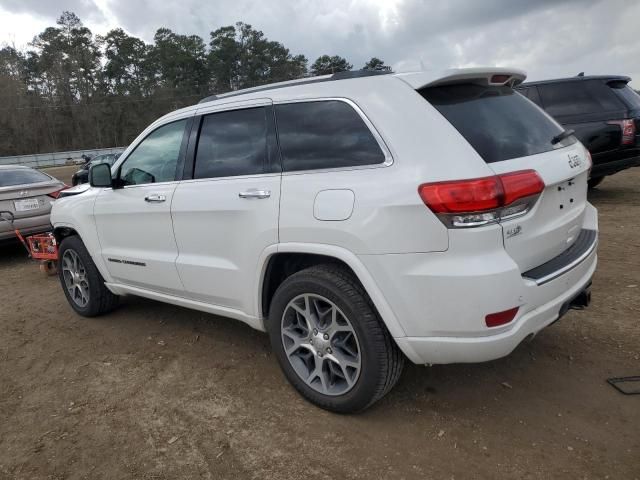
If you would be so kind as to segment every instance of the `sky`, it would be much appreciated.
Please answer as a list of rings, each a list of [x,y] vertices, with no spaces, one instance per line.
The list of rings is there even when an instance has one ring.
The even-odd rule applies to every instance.
[[[178,33],[198,34],[208,43],[210,31],[241,20],[262,31],[271,40],[281,41],[293,54],[303,53],[311,62],[321,54],[342,55],[358,69],[372,56],[380,57],[397,71],[476,66],[502,66],[522,68],[531,80],[573,76],[583,71],[587,74],[622,74],[632,76],[634,88],[640,88],[640,43],[637,39],[637,27],[640,22],[640,0],[223,0],[0,0],[0,42],[25,47],[35,35],[53,24],[63,10],[74,11],[95,34],[102,34],[118,26],[150,43],[157,28],[166,26]]]

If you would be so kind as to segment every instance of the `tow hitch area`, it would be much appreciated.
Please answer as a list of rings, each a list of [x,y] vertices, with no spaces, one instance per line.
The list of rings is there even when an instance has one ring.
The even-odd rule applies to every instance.
[[[559,312],[558,319],[565,315],[569,309],[581,310],[587,307],[591,302],[591,282],[589,282],[585,288],[579,293],[574,297],[563,304]]]
[[[588,307],[591,301],[591,293],[590,286],[586,288],[572,300],[570,301],[569,308],[574,309],[580,310]]]

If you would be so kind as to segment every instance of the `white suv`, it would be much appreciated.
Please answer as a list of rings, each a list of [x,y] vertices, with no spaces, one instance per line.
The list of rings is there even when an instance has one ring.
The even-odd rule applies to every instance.
[[[377,72],[345,73],[260,87],[207,98],[199,104],[170,113],[146,128],[111,169],[99,164],[91,170],[91,188],[72,189],[53,206],[52,221],[60,247],[60,280],[70,305],[81,315],[94,316],[114,308],[119,295],[132,294],[236,319],[269,333],[274,352],[288,380],[306,398],[329,411],[350,412],[364,409],[387,393],[399,378],[405,358],[420,364],[487,361],[507,355],[520,343],[560,317],[568,308],[588,304],[590,280],[596,267],[597,214],[586,198],[590,159],[586,149],[538,107],[511,88],[526,78],[522,71],[495,68],[454,70],[440,73],[381,74]]]

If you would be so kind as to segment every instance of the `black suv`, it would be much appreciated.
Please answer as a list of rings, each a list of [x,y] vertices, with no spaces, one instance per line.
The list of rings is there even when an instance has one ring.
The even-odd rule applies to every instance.
[[[575,135],[588,149],[592,155],[593,165],[589,185],[591,189],[601,182],[605,176],[610,175],[631,167],[640,165],[640,96],[628,84],[631,78],[624,76],[579,76],[570,78],[525,83],[516,88],[524,95],[544,109],[567,129],[575,130]]]

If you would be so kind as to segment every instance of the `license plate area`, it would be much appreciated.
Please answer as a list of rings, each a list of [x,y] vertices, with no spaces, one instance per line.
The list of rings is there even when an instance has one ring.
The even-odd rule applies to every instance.
[[[556,196],[558,207],[561,211],[565,211],[570,210],[578,205],[581,195],[581,191],[576,184],[576,179],[572,178],[564,182],[562,182],[555,187],[557,191]]]
[[[36,210],[40,208],[40,204],[38,198],[30,198],[28,199],[18,200],[14,201],[14,207],[17,212],[23,212],[27,211]]]

